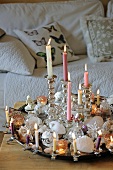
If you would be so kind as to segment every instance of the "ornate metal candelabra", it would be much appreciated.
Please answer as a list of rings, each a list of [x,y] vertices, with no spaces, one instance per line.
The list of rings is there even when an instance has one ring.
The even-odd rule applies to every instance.
[[[55,80],[57,77],[58,76],[54,75],[50,78],[48,78],[47,74],[45,77],[47,81],[48,85],[48,110],[47,108],[48,119],[46,123],[48,124],[51,120],[56,120],[57,118],[57,109],[55,105],[55,93],[54,84]]]
[[[84,108],[84,115],[85,117],[89,117],[90,116],[90,112],[92,108],[91,103],[91,96],[92,90],[91,92],[92,85],[90,84],[87,86],[89,87],[85,87],[83,83],[82,85],[82,90],[83,94],[82,92],[82,97]]]
[[[61,106],[63,111],[62,111],[60,119],[64,121],[68,119],[66,118],[67,110],[67,83],[69,82],[62,80],[61,79],[62,91],[62,99]]]

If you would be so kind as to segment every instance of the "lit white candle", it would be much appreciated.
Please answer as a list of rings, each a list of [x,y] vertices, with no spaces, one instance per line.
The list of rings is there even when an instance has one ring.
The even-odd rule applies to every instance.
[[[85,64],[85,72],[87,72],[87,64]]]
[[[78,105],[81,105],[82,103],[82,95],[81,84],[79,84],[78,97]]]
[[[9,123],[10,121],[9,114],[9,110],[7,105],[5,109],[6,117],[6,122]]]
[[[34,126],[35,132],[35,143],[37,150],[39,146],[39,139],[38,130],[38,126],[36,122]]]
[[[111,135],[110,138],[110,147],[113,147],[113,137]]]
[[[76,142],[75,138],[75,134],[73,132],[72,134],[73,144],[74,154],[78,153],[77,152]]]
[[[14,136],[14,125],[13,121],[14,123],[14,118],[11,118],[10,124],[11,132],[12,136]]]
[[[10,123],[10,127],[11,125],[12,122],[13,124],[14,118],[11,118]]]
[[[100,92],[98,88],[97,93],[97,105],[101,104],[100,103]]]
[[[50,38],[46,47],[46,51],[47,61],[47,70],[48,78],[51,78],[53,75],[52,67],[52,63],[51,50],[51,45],[50,44],[51,40]]]
[[[71,87],[70,76],[70,72],[68,72],[68,83],[67,96],[67,120],[70,121],[71,119]]]
[[[56,134],[57,133],[53,132],[53,152],[57,151],[56,150]]]

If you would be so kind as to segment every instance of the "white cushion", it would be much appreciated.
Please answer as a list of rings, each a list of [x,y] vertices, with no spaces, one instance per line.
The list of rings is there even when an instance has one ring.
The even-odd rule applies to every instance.
[[[113,20],[111,19],[100,17],[97,18],[96,16],[87,16],[82,18],[81,19],[81,29],[82,27],[84,37],[86,42],[87,48],[88,57],[90,58],[92,62],[110,61],[113,61]]]
[[[34,59],[29,52],[22,42],[20,41],[16,38],[11,36],[5,35],[0,40],[0,70],[4,70],[7,71],[24,75],[31,75],[33,73],[35,65],[35,61]]]
[[[113,0],[111,0],[108,2],[107,9],[107,17],[112,18],[113,18]]]
[[[67,49],[67,54],[68,52],[67,59],[69,61],[73,61],[79,59],[79,57],[74,55],[73,51],[70,48],[63,34],[60,29],[59,25],[55,22],[53,23],[38,29],[37,28],[28,30],[22,30],[24,31],[18,30],[14,30],[14,31],[17,35],[22,41],[30,50],[34,57],[36,58],[37,62],[37,67],[46,67],[47,63],[45,62],[47,61],[46,54],[46,46],[48,42],[49,38],[51,38],[51,43],[52,61],[52,65],[57,65],[62,63],[63,62],[62,55],[64,49],[64,45],[66,45]]]
[[[0,7],[0,27],[4,29],[8,34],[14,35],[13,30],[16,29],[23,29],[21,30],[36,28],[44,26],[51,23],[55,21],[59,23],[60,26],[63,33],[64,33],[65,37],[71,48],[76,54],[82,54],[86,53],[86,48],[82,33],[80,27],[80,21],[79,23],[80,16],[88,15],[90,14],[94,14],[98,16],[104,16],[104,11],[102,3],[98,0],[73,0],[75,1],[57,2],[51,2],[37,3],[9,4],[1,4]]]

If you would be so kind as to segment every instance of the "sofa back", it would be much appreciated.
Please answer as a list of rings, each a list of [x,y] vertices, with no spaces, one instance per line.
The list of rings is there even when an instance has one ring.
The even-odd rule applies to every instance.
[[[15,29],[23,29],[21,30],[27,29],[38,28],[46,25],[51,23],[55,21],[60,25],[61,29],[64,34],[66,39],[73,51],[77,54],[85,54],[86,52],[86,47],[82,33],[80,26],[80,17],[84,15],[89,15],[94,14],[98,16],[104,16],[104,11],[102,3],[98,0],[74,0],[76,1],[55,2],[34,3],[30,3],[2,4],[0,6],[0,28],[4,29],[8,34],[16,36],[13,31]]]

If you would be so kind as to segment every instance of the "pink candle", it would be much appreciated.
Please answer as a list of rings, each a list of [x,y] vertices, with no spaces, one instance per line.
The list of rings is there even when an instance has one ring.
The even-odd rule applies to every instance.
[[[84,77],[84,86],[87,87],[88,87],[89,83],[88,77],[87,64],[85,64],[85,68]]]
[[[70,121],[71,119],[71,86],[70,77],[70,73],[68,71],[68,83],[67,96],[67,120]]]
[[[63,59],[63,75],[64,81],[68,81],[68,75],[67,62],[67,58],[66,45],[64,45]]]

